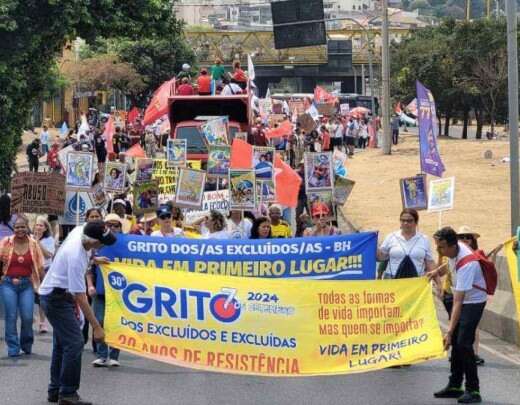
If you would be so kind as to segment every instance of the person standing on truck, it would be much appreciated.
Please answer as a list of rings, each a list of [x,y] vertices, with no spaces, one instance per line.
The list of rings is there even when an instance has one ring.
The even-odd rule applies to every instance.
[[[198,94],[201,95],[211,95],[211,78],[208,74],[208,73],[207,69],[203,68],[202,68],[199,76],[197,80]]]
[[[222,67],[222,60],[219,58],[217,58],[214,65],[210,68],[211,76],[212,80],[215,81],[215,87],[217,88],[222,87],[222,81],[225,76],[225,69],[223,65]]]
[[[178,87],[177,92],[178,95],[187,96],[194,95],[194,91],[193,87],[189,81],[188,77],[184,77],[181,82],[182,84]]]
[[[239,61],[235,61],[233,65],[233,69],[234,69],[232,77],[241,88],[243,90],[245,90],[247,86],[247,77],[244,71],[244,70],[241,69],[241,65]]]

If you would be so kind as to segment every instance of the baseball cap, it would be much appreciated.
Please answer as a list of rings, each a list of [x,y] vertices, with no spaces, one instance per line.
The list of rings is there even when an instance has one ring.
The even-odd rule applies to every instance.
[[[159,217],[166,215],[172,215],[172,211],[170,206],[165,204],[163,206],[162,204],[156,212],[158,218]]]
[[[111,246],[116,242],[116,238],[112,232],[108,229],[103,221],[92,221],[94,222],[89,222],[85,225],[83,230],[83,234],[93,239],[100,241],[103,245],[107,246]]]

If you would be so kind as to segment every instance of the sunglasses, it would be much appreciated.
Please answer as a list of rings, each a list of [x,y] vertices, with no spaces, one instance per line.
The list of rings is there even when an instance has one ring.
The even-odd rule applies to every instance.
[[[107,226],[111,228],[120,228],[122,227],[120,223],[116,222],[110,223],[111,222],[107,223]]]
[[[172,215],[170,214],[163,214],[159,216],[159,219],[163,220],[167,219],[171,219],[172,217]]]
[[[457,236],[457,238],[460,240],[473,240],[473,235],[469,234],[462,234]]]

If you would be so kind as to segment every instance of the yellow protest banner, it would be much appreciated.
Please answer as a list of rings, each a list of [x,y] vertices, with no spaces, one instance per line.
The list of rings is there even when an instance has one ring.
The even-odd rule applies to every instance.
[[[362,372],[402,364],[410,364],[425,360],[444,356],[441,333],[435,311],[431,288],[425,278],[394,280],[366,281],[282,280],[234,277],[178,272],[114,263],[103,267],[106,293],[105,331],[107,344],[149,358],[182,366],[213,371],[270,376],[305,376]]]
[[[518,265],[518,261],[517,256],[513,248],[515,242],[517,239],[516,237],[505,242],[504,247],[506,253],[512,286],[513,294],[515,299],[517,312],[517,318],[520,326],[520,269]]]

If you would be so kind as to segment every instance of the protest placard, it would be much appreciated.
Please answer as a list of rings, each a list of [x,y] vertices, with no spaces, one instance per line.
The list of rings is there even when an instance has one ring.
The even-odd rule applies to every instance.
[[[454,201],[454,196],[455,178],[453,177],[430,181],[430,184],[428,196],[428,210],[431,212],[439,212],[451,209],[453,209]]]
[[[133,193],[134,203],[133,207],[136,214],[139,215],[143,213],[149,212],[153,212],[157,210],[159,204],[158,197],[159,192],[159,188],[156,182],[151,181],[149,182],[135,184],[133,188]]]
[[[94,203],[93,203],[89,192],[84,192],[66,191],[66,198],[64,206],[64,212],[63,217],[60,221],[61,224],[66,225],[78,225],[84,223],[85,221],[86,212],[91,208],[95,207]]]
[[[223,190],[210,191],[204,192],[203,197],[201,210],[183,209],[185,224],[192,225],[195,221],[208,215],[213,210],[220,212],[227,217],[230,209],[229,204],[229,192],[228,188]]]
[[[185,167],[187,159],[187,139],[167,139],[167,150],[166,152],[168,164],[171,167]]]
[[[357,373],[445,357],[442,335],[436,315],[431,286],[426,278],[361,281],[278,280],[196,274],[185,271],[172,271],[113,263],[102,267],[106,295],[105,330],[107,344],[134,354],[180,366],[236,374],[287,377]],[[196,264],[204,267],[213,266],[211,259],[216,252],[201,252]],[[270,260],[261,268],[278,271],[277,261]]]
[[[14,213],[26,213],[43,214],[62,215],[64,212],[65,199],[66,195],[65,190],[65,176],[55,173],[44,173],[24,172],[15,175],[12,180],[11,185],[11,211]]]
[[[127,168],[126,164],[122,163],[112,162],[108,162],[105,164],[104,185],[105,191],[119,193],[123,193],[125,189],[126,172]]]
[[[341,177],[336,177],[334,187],[334,203],[337,205],[344,205],[347,201],[353,189],[355,182],[349,179]]]
[[[155,160],[150,158],[140,158],[136,160],[135,169],[135,184],[150,182],[153,178],[155,165]]]
[[[252,170],[230,170],[229,173],[230,197],[230,209],[247,210],[253,210],[256,206],[256,195],[255,172]]]
[[[179,171],[179,175],[177,181],[176,193],[174,202],[176,206],[198,209],[201,207],[206,177],[206,172],[197,170],[181,168]]]
[[[297,122],[298,122],[302,130],[303,130],[307,133],[309,133],[317,127],[317,125],[315,121],[310,114],[306,113],[298,116]]]
[[[319,113],[320,114],[324,116],[332,116],[336,115],[337,111],[337,107],[335,104],[327,103],[321,103],[317,104],[317,109]]]
[[[418,210],[422,210],[427,209],[428,205],[428,201],[426,187],[426,175],[422,174],[416,176],[400,179],[400,186],[402,203],[403,209],[410,208]]]
[[[332,189],[334,185],[333,183],[334,179],[332,156],[332,152],[324,152],[316,153],[306,152],[304,155],[305,177],[305,186],[307,191],[323,189]]]
[[[67,189],[74,190],[90,190],[93,182],[94,172],[93,168],[94,162],[94,156],[92,153],[78,152],[71,152],[67,154],[66,177],[66,181],[65,185]]]
[[[305,113],[305,108],[303,100],[289,100],[288,103],[289,109],[291,113],[292,114],[296,113],[296,115],[299,115]]]
[[[286,118],[284,114],[270,114],[268,118],[268,125],[272,128],[274,128],[275,125],[286,120]]]
[[[208,151],[207,172],[208,176],[223,177],[227,177],[229,171],[231,155],[231,147],[226,145],[210,145]]]
[[[209,145],[225,145],[229,144],[228,135],[228,129],[229,121],[228,117],[219,117],[219,118],[208,121],[200,127],[203,133],[205,142]]]
[[[348,103],[344,104],[340,104],[340,109],[341,115],[346,116],[350,111],[350,107]]]
[[[322,191],[312,191],[308,192],[308,208],[309,212],[312,217],[319,217],[324,219],[331,220],[335,218],[335,214],[333,198],[333,190],[324,190]]]
[[[177,168],[173,168],[169,167],[166,159],[154,159],[153,162],[152,180],[153,180],[158,184],[160,193],[159,198],[160,202],[171,200],[174,199],[177,180],[178,172]]]
[[[253,167],[255,171],[256,180],[272,180],[274,175],[273,170],[273,165],[275,153],[275,148],[271,147],[267,147],[253,146]]]

